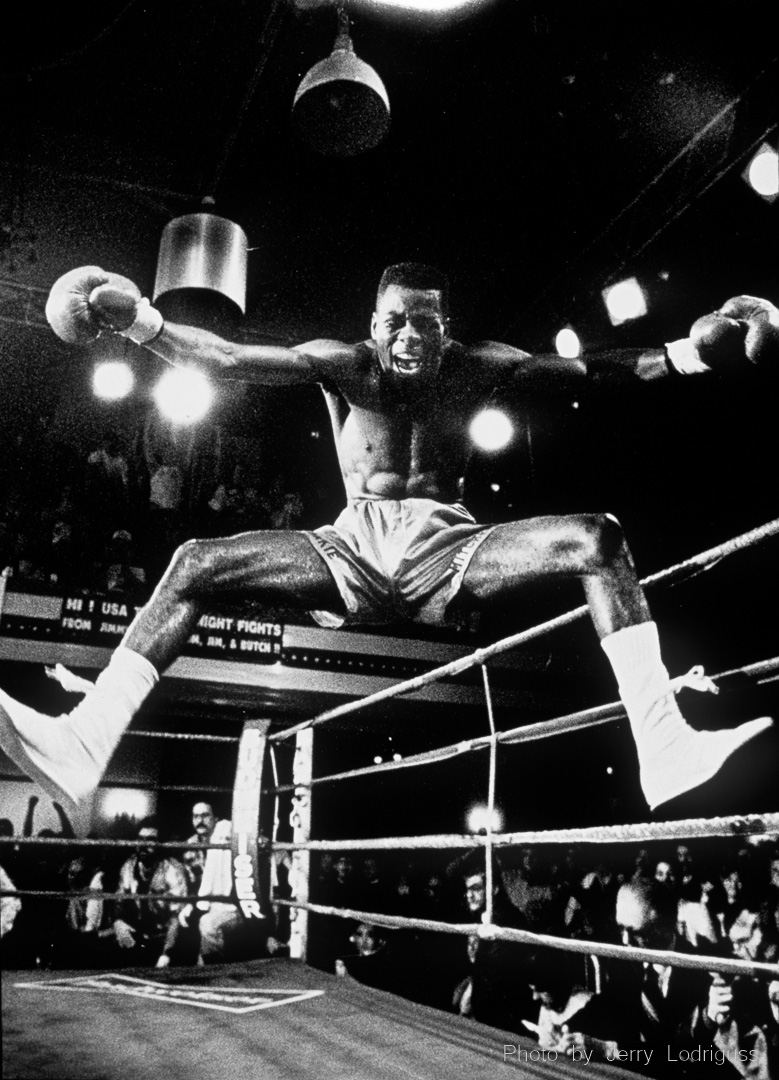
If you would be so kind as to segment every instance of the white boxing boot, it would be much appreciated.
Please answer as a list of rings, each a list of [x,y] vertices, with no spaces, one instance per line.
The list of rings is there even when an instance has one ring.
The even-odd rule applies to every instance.
[[[658,631],[654,621],[628,627],[604,638],[601,644],[609,659],[617,679],[621,698],[625,706],[638,753],[642,789],[651,809],[699,786],[712,778],[736,751],[773,725],[771,718],[764,717],[746,722],[737,728],[713,731],[698,731],[689,726],[679,710],[668,673],[661,659]]]
[[[142,655],[120,646],[113,655],[108,666],[82,700],[69,714],[56,717],[47,716],[14,700],[0,690],[0,747],[23,771],[55,799],[66,802],[72,810],[87,801],[96,788],[125,730],[149,693],[158,681],[157,671]]]

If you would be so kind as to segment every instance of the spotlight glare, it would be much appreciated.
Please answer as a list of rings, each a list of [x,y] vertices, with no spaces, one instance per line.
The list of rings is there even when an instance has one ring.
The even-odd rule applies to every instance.
[[[779,193],[779,155],[771,147],[763,145],[748,165],[747,172],[747,180],[756,193],[769,200],[776,198]]]
[[[602,295],[612,324],[616,326],[628,321],[636,319],[646,315],[648,308],[645,294],[637,279],[633,277],[618,283],[602,291]]]
[[[127,396],[132,390],[134,383],[134,378],[131,368],[122,361],[106,361],[97,365],[93,374],[93,389],[96,396],[106,400],[120,400]]]
[[[577,334],[572,328],[567,327],[560,330],[555,339],[555,345],[558,355],[564,358],[577,358],[581,352],[581,344]]]
[[[472,441],[481,449],[487,451],[497,451],[503,449],[511,440],[514,433],[513,426],[508,416],[499,409],[484,409],[475,416],[471,423],[469,431]]]
[[[470,808],[467,815],[467,827],[469,832],[476,833],[487,830],[490,821],[489,808],[481,803]],[[491,831],[496,832],[500,832],[503,827],[503,813],[496,807],[494,806],[491,819]]]
[[[154,800],[152,794],[144,789],[122,788],[100,788],[96,800],[95,813],[104,820],[111,820],[117,817],[127,816],[139,820],[149,815],[154,808]]]
[[[201,419],[209,409],[213,399],[213,389],[207,379],[198,373],[179,369],[168,371],[161,379],[154,390],[154,397],[161,412],[169,419],[176,423],[188,424]]]

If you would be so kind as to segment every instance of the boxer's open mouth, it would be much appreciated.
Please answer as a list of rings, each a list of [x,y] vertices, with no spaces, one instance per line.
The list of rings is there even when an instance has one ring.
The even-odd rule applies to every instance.
[[[422,358],[418,356],[404,356],[394,355],[393,360],[394,366],[399,373],[404,375],[413,374],[419,370],[422,365]]]

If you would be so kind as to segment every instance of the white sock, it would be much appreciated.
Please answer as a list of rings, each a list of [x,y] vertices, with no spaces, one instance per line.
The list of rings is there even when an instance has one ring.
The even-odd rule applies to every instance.
[[[773,721],[767,718],[750,721],[737,728],[715,731],[696,731],[687,724],[678,707],[668,673],[662,661],[657,627],[653,621],[626,627],[604,638],[601,643],[616,675],[621,698],[625,706],[638,753],[642,788],[651,808],[694,788],[712,778],[732,754],[749,740],[769,727]]]
[[[157,671],[143,656],[121,645],[83,700],[67,715],[58,717],[47,716],[17,702],[0,691],[0,740],[4,749],[13,760],[55,798],[63,798],[77,807],[91,796],[98,784],[124,732],[159,678]]]

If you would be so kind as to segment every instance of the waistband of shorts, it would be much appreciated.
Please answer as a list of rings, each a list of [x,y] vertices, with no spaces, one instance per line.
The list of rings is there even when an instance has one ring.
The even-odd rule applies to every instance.
[[[451,503],[425,496],[410,496],[399,499],[392,499],[381,496],[366,495],[357,497],[348,497],[346,504],[346,508],[380,504],[394,505],[415,504],[431,504],[450,508],[470,513],[465,505],[459,501]]]

